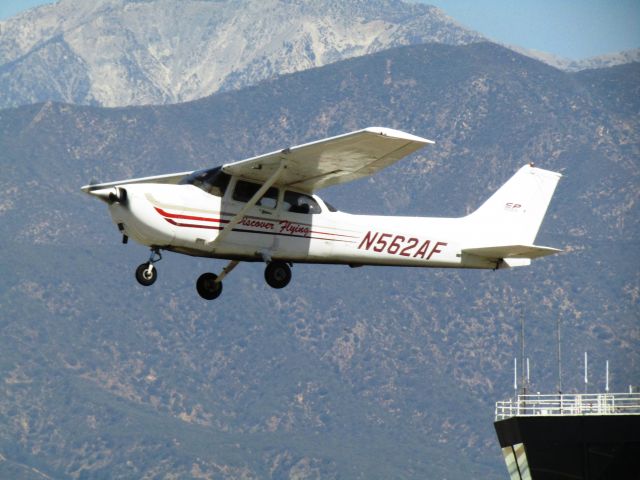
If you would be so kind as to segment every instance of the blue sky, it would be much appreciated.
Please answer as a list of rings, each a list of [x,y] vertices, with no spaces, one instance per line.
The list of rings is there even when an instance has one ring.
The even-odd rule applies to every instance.
[[[430,0],[422,2],[438,6],[460,23],[475,30],[496,41],[547,52],[573,59],[578,59],[640,47],[640,0],[448,0]]]
[[[427,0],[422,2],[438,6],[460,23],[475,30],[496,41],[547,52],[569,58],[576,59],[640,47],[640,0]],[[21,11],[43,3],[52,3],[46,0],[0,0],[0,19],[5,19]]]

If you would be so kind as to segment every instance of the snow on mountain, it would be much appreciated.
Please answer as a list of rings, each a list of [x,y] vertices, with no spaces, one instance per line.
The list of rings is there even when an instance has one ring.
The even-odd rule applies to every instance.
[[[177,103],[204,97],[217,91],[240,88],[280,74],[303,70],[401,45],[435,42],[458,45],[484,40],[482,36],[459,25],[436,7],[395,0],[316,0],[312,2],[296,0],[97,0],[61,0],[54,4],[41,6],[0,23],[0,108],[47,100],[108,106]]]

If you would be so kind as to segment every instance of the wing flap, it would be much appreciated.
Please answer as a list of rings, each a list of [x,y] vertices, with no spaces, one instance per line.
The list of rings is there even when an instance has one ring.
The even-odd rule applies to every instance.
[[[463,249],[462,254],[468,254],[496,261],[502,259],[532,259],[555,254],[563,250],[550,247],[531,245],[507,245],[503,246],[497,246]]]
[[[426,145],[435,142],[396,130],[379,127],[371,127],[366,129],[270,153],[245,160],[224,165],[223,170],[227,173],[260,182],[266,181],[273,173],[282,161],[286,161],[286,168],[277,181],[278,185],[293,187],[303,191],[312,192],[328,186],[350,181],[370,175],[392,164]]]

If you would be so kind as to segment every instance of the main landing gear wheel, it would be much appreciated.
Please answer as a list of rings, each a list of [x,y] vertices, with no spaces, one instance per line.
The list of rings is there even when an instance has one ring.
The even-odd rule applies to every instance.
[[[144,286],[150,286],[156,281],[157,277],[157,269],[151,263],[147,262],[138,266],[135,273],[136,278],[139,283]]]
[[[278,289],[286,287],[289,283],[292,277],[291,269],[285,262],[279,261],[272,261],[267,266],[264,274],[266,282],[273,288]]]
[[[223,287],[221,282],[217,281],[218,275],[211,273],[203,273],[198,279],[196,283],[196,288],[198,293],[203,299],[210,300],[216,299],[221,293]]]

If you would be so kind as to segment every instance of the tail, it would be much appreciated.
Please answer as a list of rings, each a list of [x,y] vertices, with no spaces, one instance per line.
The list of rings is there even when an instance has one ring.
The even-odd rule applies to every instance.
[[[464,249],[463,253],[494,260],[500,265],[513,266],[528,265],[531,259],[556,253],[560,250],[554,248],[537,246],[533,244],[561,175],[562,174],[525,165],[481,206],[474,212],[465,218],[473,229],[473,247]]]

